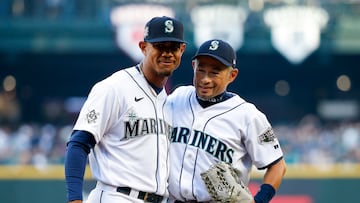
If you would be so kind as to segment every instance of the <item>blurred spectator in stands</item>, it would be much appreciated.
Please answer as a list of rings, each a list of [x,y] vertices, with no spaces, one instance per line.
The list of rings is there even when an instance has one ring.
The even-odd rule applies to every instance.
[[[360,143],[360,122],[352,124],[345,124],[344,128],[342,131],[342,137],[341,141],[343,148],[344,153],[345,151],[344,157],[342,157],[344,162],[360,162],[360,147],[359,149]]]
[[[10,142],[10,135],[9,137],[10,132],[10,128],[9,128],[6,126],[2,127],[4,128],[0,128],[0,164],[8,164],[10,161],[12,154],[12,146]]]

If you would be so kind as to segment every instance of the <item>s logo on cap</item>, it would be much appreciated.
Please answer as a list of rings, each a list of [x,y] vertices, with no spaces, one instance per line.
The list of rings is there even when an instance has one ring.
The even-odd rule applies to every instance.
[[[212,41],[210,46],[209,49],[210,50],[217,50],[219,46],[219,41]]]
[[[144,30],[144,38],[147,38],[149,34],[149,28],[147,25]]]
[[[164,24],[165,24],[165,33],[172,33],[174,30],[173,21],[171,20],[166,20]]]

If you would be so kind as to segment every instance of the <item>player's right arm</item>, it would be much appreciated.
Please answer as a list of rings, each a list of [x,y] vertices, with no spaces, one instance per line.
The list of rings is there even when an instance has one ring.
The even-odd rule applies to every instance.
[[[273,186],[275,190],[278,190],[282,181],[284,174],[285,176],[286,170],[286,164],[284,160],[284,158],[282,158],[282,159],[270,166],[269,167],[265,173],[263,180],[264,185],[265,184],[269,184]]]
[[[65,176],[67,191],[67,199],[69,203],[77,203],[82,202],[82,191],[84,175],[86,167],[88,155],[90,151],[95,145],[96,142],[94,137],[91,133],[84,131],[73,131],[69,141],[67,144],[67,148],[65,158]]]
[[[283,158],[282,158],[267,168],[265,174],[264,173],[263,183],[260,188],[260,189],[254,197],[254,202],[257,203],[268,203],[274,196],[280,185],[284,175],[286,171],[286,164]]]

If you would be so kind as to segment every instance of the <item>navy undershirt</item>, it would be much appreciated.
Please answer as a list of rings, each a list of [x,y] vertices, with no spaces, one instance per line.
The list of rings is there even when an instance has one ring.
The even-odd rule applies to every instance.
[[[94,137],[91,133],[84,131],[73,131],[69,141],[67,144],[67,148],[65,156],[65,173],[68,198],[68,202],[75,200],[82,200],[82,194],[83,180],[86,166],[87,162],[87,158],[90,151],[95,145],[96,142]]]
[[[228,99],[234,96],[235,95],[226,91],[221,94],[210,99],[206,100],[203,99],[197,96],[198,97],[196,97],[200,105],[204,108],[208,107],[215,104],[219,103]]]

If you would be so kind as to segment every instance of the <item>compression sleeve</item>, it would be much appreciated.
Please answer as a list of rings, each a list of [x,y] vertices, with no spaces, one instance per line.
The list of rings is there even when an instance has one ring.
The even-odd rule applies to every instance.
[[[95,145],[96,142],[92,134],[85,131],[73,131],[73,132],[69,141],[67,144],[67,148],[65,158],[65,175],[67,191],[67,195],[68,201],[78,200],[82,200],[82,194],[83,180],[86,166],[87,162],[87,158],[90,151]]]

